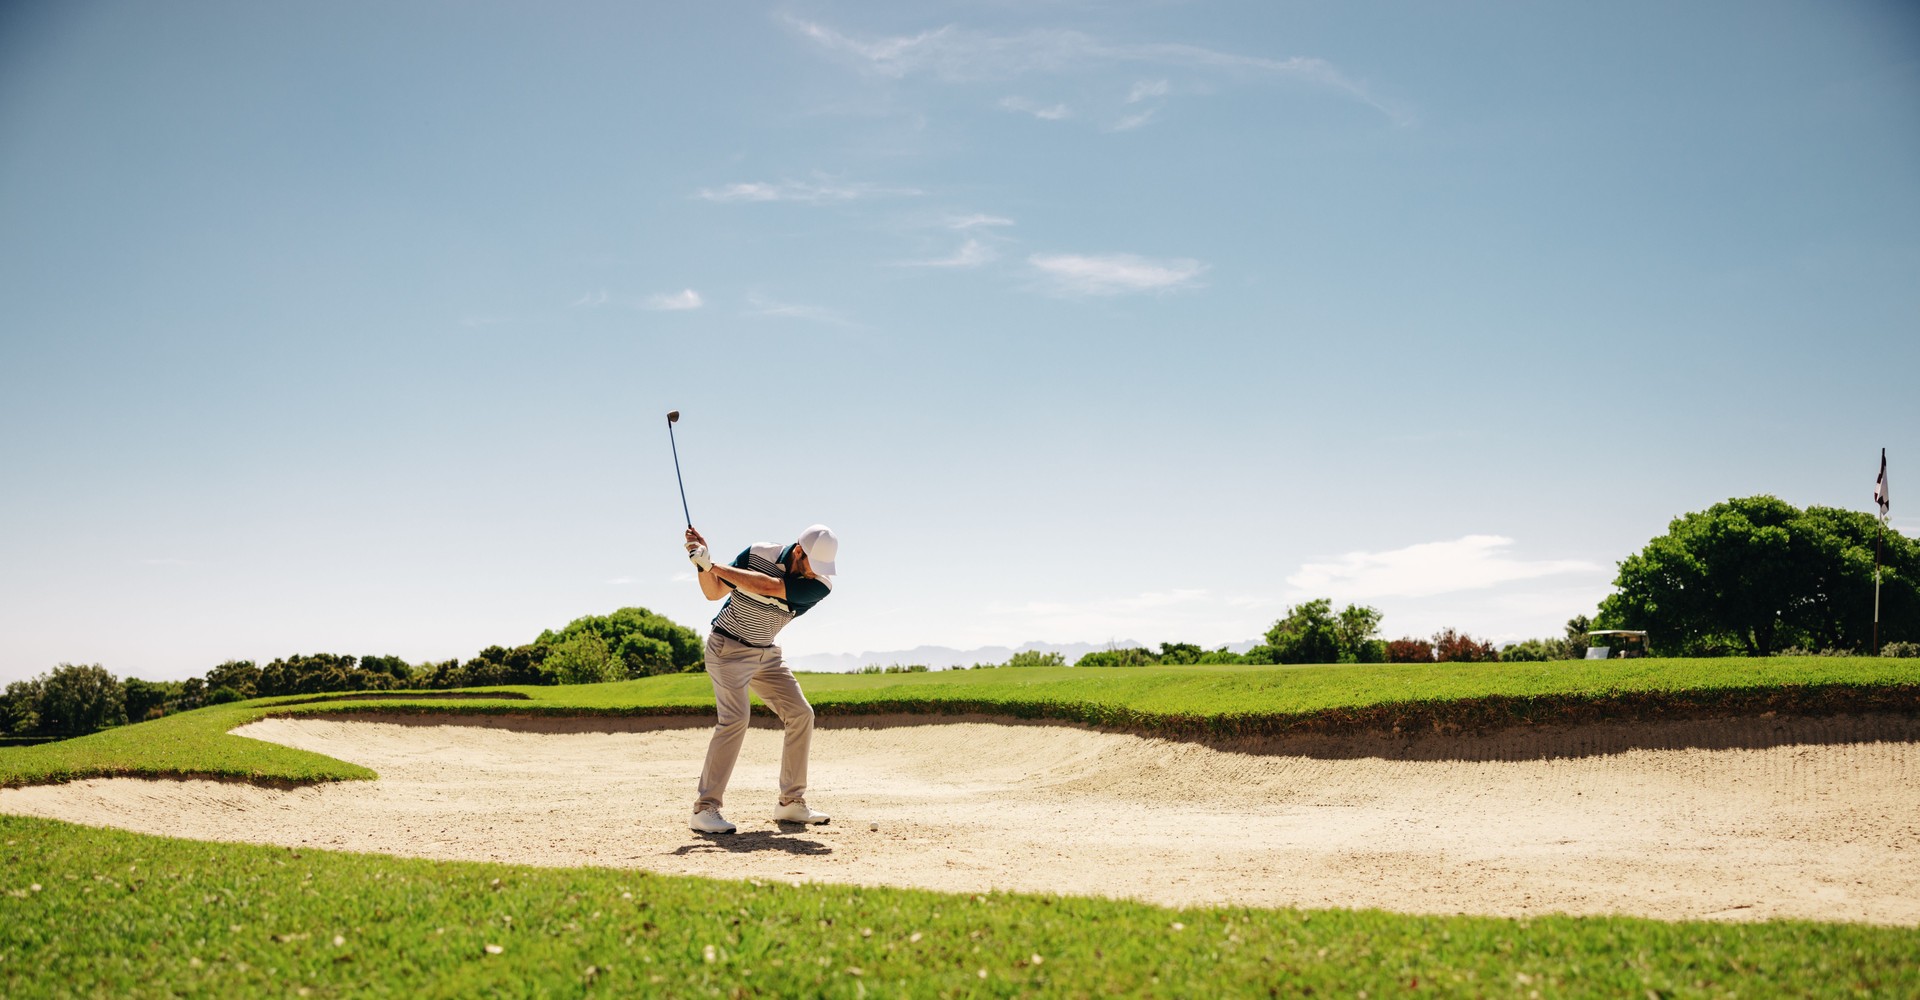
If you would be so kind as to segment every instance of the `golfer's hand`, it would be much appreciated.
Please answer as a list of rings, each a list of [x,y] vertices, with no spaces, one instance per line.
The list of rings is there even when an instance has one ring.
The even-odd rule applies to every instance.
[[[713,564],[708,551],[704,545],[696,545],[689,549],[689,557],[700,573],[706,573],[711,569]]]
[[[702,535],[695,529],[690,526],[686,529],[685,538],[685,543],[686,547],[689,552],[693,551],[696,547],[705,547],[706,543]]]

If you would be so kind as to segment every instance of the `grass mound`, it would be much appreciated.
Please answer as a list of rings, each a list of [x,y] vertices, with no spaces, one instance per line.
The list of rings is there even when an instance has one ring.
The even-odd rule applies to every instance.
[[[970,713],[1085,723],[1152,736],[1248,737],[1299,733],[1488,731],[1516,725],[1761,714],[1822,715],[1849,712],[1920,712],[1920,661],[1905,658],[1656,659],[1495,664],[1421,664],[1260,667],[1240,665],[1130,668],[1031,668],[872,675],[815,674],[802,681],[810,700],[821,715]],[[371,770],[311,753],[230,735],[229,730],[267,715],[385,712],[567,716],[711,715],[711,688],[702,673],[593,685],[483,689],[455,693],[394,693],[346,698],[285,697],[216,706],[51,744],[0,749],[0,787],[100,776],[194,777],[282,784],[373,778]]]

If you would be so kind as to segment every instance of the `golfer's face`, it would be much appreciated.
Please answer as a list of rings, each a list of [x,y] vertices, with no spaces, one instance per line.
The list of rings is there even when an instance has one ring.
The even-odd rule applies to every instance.
[[[795,571],[803,575],[812,575],[809,560],[804,550],[796,543],[794,550]]]

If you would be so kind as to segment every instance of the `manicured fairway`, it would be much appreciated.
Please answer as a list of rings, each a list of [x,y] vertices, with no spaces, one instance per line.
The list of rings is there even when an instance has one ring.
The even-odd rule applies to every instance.
[[[600,869],[539,869],[200,843],[0,815],[0,991],[9,997],[210,995],[535,996],[967,996],[1045,995],[1517,996],[1920,996],[1920,931],[1811,923],[1714,924],[1557,917],[1522,920],[1410,917],[1372,911],[1178,910],[1088,898],[945,894],[810,884],[728,882]]]
[[[1879,658],[1658,659],[1532,663],[1259,667],[1234,665],[1105,669],[1025,668],[882,675],[809,674],[802,683],[819,713],[973,713],[1091,723],[1149,735],[1250,736],[1364,730],[1421,732],[1494,729],[1519,724],[1730,714],[1920,711],[1920,660]],[[0,750],[0,786],[110,775],[197,775],[279,783],[372,778],[365,767],[226,734],[229,729],[267,714],[357,711],[603,715],[711,714],[711,694],[705,674],[692,673],[597,685],[489,689],[499,698],[436,699],[393,695],[367,700],[268,699],[218,706],[51,744]]]

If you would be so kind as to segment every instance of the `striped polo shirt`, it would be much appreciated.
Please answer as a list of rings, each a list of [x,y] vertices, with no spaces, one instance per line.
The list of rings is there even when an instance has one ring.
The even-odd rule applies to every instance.
[[[784,581],[787,596],[783,599],[759,595],[738,588],[729,596],[712,622],[713,629],[738,641],[757,647],[771,646],[776,635],[788,623],[811,608],[829,595],[832,586],[827,578],[809,578],[786,570],[793,544],[783,546],[773,543],[756,543],[741,552],[731,564],[734,568],[754,571]]]

